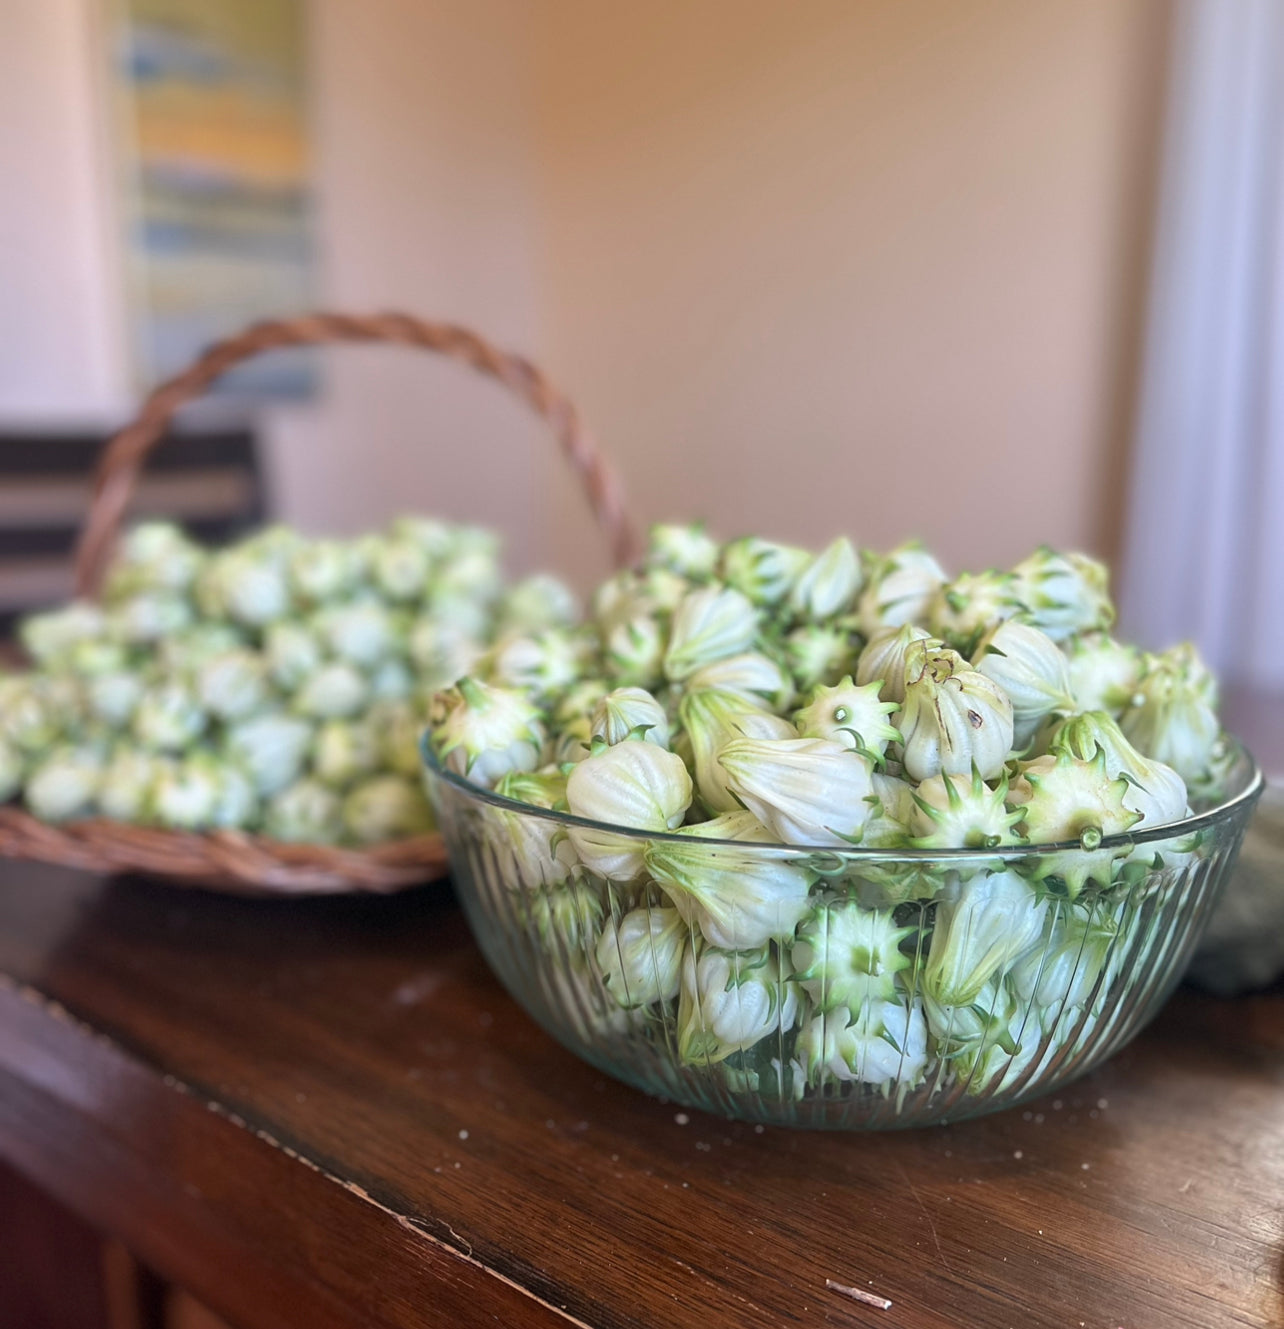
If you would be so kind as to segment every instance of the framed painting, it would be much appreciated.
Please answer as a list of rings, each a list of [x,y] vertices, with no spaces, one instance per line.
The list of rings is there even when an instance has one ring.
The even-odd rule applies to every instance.
[[[179,370],[211,342],[259,318],[297,313],[313,304],[312,183],[304,0],[111,0],[109,20],[132,358],[139,386],[148,387]],[[302,398],[316,391],[316,358],[308,353],[283,352],[242,365],[219,384],[222,394],[253,398]]]

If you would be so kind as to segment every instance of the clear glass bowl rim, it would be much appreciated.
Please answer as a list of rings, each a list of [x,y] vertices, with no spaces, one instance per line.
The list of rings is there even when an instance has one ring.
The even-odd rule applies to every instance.
[[[506,797],[475,784],[440,764],[426,736],[421,746],[428,768],[438,777],[475,802],[485,804],[513,814],[549,821],[559,826],[583,827],[649,843],[667,842],[690,847],[694,844],[773,854],[840,856],[844,861],[881,863],[920,862],[985,865],[1000,857],[1005,863],[1067,851],[1090,852],[1117,849],[1125,851],[1141,845],[1193,835],[1228,821],[1238,810],[1251,808],[1266,785],[1262,770],[1248,749],[1239,740],[1231,738],[1236,768],[1246,763],[1243,787],[1215,807],[1183,820],[1150,827],[1135,834],[1127,832],[1103,837],[1090,851],[1078,840],[1050,843],[1003,845],[985,849],[927,848],[879,848],[854,846],[814,845],[719,839],[667,831],[661,832],[597,821],[543,808]]]

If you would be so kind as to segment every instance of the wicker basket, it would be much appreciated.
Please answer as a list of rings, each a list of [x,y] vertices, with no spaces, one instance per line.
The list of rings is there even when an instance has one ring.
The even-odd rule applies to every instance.
[[[443,354],[501,382],[547,422],[583,486],[596,519],[609,541],[616,566],[626,565],[635,553],[636,539],[617,480],[569,401],[527,360],[501,351],[467,329],[395,313],[364,317],[317,313],[293,319],[260,323],[212,347],[182,373],[158,387],[146,400],[137,418],[114,437],[104,450],[76,557],[76,587],[82,597],[97,598],[140,468],[180,406],[197,397],[232,366],[271,349],[341,342],[385,342]],[[449,863],[441,837],[434,833],[360,849],[284,843],[233,830],[202,833],[169,831],[97,818],[56,825],[41,822],[16,804],[0,806],[0,855],[107,873],[141,872],[180,885],[197,886],[242,895],[285,895],[395,891],[444,876]]]

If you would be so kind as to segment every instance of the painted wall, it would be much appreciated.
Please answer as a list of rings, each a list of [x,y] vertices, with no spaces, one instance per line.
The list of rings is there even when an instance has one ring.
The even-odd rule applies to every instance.
[[[0,6],[0,420],[94,419],[123,405],[123,349],[119,329],[119,291],[110,248],[112,221],[105,160],[99,135],[97,60],[91,8],[81,0],[5,0]]]
[[[529,352],[536,332],[532,205],[533,143],[528,130],[530,11],[520,0],[469,0],[469,4],[425,4],[415,0],[372,0],[355,9],[348,0],[313,0],[322,288],[326,305],[356,311],[396,308],[470,324],[503,345]],[[539,522],[530,497],[535,474],[547,461],[540,429],[499,388],[463,367],[406,351],[347,348],[327,356],[325,399],[317,409],[276,412],[272,422],[281,515],[306,526],[356,532],[403,510],[425,510],[492,523],[508,532],[515,562],[529,562]]]
[[[877,548],[922,535],[955,567],[1015,560],[1041,539],[1113,553],[1132,386],[1166,36],[1163,0],[861,0],[655,0],[646,6],[548,0],[538,30],[540,135],[549,353],[624,469],[640,510],[648,518],[703,515],[723,534],[753,531],[813,543],[842,530]],[[552,528],[560,563],[573,568],[596,546],[581,522],[558,518]]]

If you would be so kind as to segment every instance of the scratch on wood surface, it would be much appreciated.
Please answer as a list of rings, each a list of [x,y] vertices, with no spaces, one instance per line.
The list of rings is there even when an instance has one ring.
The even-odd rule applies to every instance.
[[[852,1286],[842,1284],[827,1278],[825,1285],[827,1289],[838,1293],[879,1309],[887,1310],[892,1308],[893,1302],[888,1299]]]
[[[709,1287],[715,1289],[720,1296],[731,1296],[744,1305],[760,1312],[762,1308],[738,1292],[718,1282],[707,1274],[702,1273],[691,1265],[677,1257],[672,1255],[668,1257],[671,1262],[695,1277],[700,1279]]]
[[[943,1266],[947,1271],[952,1273],[951,1267],[942,1247],[934,1222],[926,1206],[903,1164],[897,1159],[897,1165],[909,1191],[913,1196],[928,1224],[938,1255]]]

